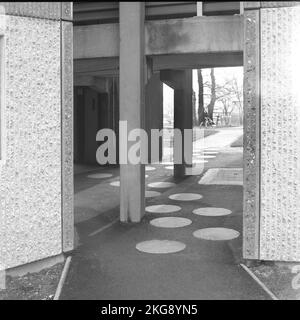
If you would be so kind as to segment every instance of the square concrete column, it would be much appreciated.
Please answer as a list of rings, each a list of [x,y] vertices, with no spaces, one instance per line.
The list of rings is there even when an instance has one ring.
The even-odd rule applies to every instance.
[[[174,129],[180,129],[182,136],[182,148],[181,152],[182,156],[181,164],[174,164],[174,176],[177,178],[183,178],[186,174],[186,167],[190,167],[192,160],[192,134],[190,137],[185,131],[185,129],[193,129],[192,102],[192,70],[165,70],[161,72],[161,80],[174,89]],[[174,161],[175,159],[175,153],[181,150],[176,150],[176,146],[174,143]],[[185,148],[187,152],[185,158]]]
[[[277,261],[300,261],[300,204],[299,200],[300,188],[300,98],[299,94],[300,68],[299,58],[300,54],[300,3],[296,1],[290,2],[263,2],[244,2],[244,124],[245,128],[244,141],[244,168],[243,253],[244,258],[251,259]]]
[[[120,2],[120,102],[120,120],[127,122],[127,131],[134,129],[144,128],[144,115],[145,95],[144,91],[145,79],[145,59],[144,50],[145,46],[144,35],[144,30],[145,4],[142,2]],[[120,164],[120,220],[123,222],[139,222],[144,214],[145,200],[145,165],[139,164],[131,164]],[[127,156],[129,148],[137,142],[126,142],[127,138],[122,135],[120,142],[120,161],[125,160],[122,156],[125,152]]]
[[[148,158],[149,164],[151,161],[151,129],[156,129],[160,130],[163,129],[163,84],[160,80],[159,72],[153,74],[148,81],[145,88],[145,95],[146,117],[146,127],[148,135]],[[159,151],[158,156],[160,161],[162,158],[162,138],[159,143]]]

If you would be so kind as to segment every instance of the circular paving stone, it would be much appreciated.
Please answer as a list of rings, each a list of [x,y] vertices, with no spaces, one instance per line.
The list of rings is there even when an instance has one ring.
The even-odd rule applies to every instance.
[[[237,238],[240,234],[238,231],[232,229],[224,228],[203,228],[205,229],[200,229],[194,232],[193,231],[193,236],[200,239],[209,240],[214,240],[218,241],[229,240]]]
[[[87,176],[88,178],[99,179],[109,178],[113,176],[112,174],[106,173],[94,173],[96,174],[91,174]]]
[[[148,212],[153,213],[171,213],[176,212],[181,210],[181,206],[171,205],[161,204],[163,205],[156,205],[148,206],[144,209]]]
[[[173,253],[178,252],[184,250],[186,246],[184,243],[176,241],[164,240],[149,240],[151,241],[147,241],[141,242],[136,245],[136,249],[142,252],[156,254],[162,254]]]
[[[157,218],[150,221],[150,224],[157,227],[166,228],[173,228],[184,227],[189,225],[193,222],[189,219],[180,217],[164,217],[160,218]]]
[[[197,215],[208,216],[221,216],[228,215],[232,213],[232,211],[224,208],[206,207],[202,207],[204,208],[198,208],[194,210],[193,209],[193,213]]]
[[[147,166],[146,165],[145,171],[153,171],[157,169],[155,167]]]
[[[203,196],[199,194],[191,193],[181,193],[177,194],[173,194],[168,197],[173,200],[184,201],[189,201],[198,200],[202,198],[203,198]]]
[[[149,176],[150,175],[145,175],[145,178],[148,178]]]
[[[163,182],[157,182],[149,183],[148,186],[152,188],[168,188],[173,187],[177,184],[171,182],[167,182],[161,181]]]
[[[109,184],[112,186],[120,187],[120,181],[114,181]]]
[[[145,191],[145,196],[146,198],[155,197],[161,195],[161,193],[156,191]]]

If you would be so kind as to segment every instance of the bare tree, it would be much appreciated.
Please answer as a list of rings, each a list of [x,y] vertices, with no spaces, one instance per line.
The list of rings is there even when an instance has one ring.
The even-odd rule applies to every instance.
[[[215,105],[217,101],[221,101],[223,108],[223,114],[227,120],[225,120],[226,124],[229,125],[229,119],[237,104],[239,109],[240,119],[240,123],[241,125],[242,111],[243,110],[242,93],[243,91],[241,85],[240,87],[237,80],[234,76],[231,78],[226,80],[226,82],[222,84],[217,83],[216,80],[213,69],[211,69],[210,76],[210,81],[205,82],[203,85],[204,88],[208,88],[209,93],[204,95],[209,97],[210,101],[207,107],[207,116],[213,121],[213,114]]]
[[[243,95],[243,91],[242,84],[240,87],[237,80],[235,77],[232,80],[232,89],[234,97],[236,98],[237,104],[239,111],[239,122],[241,126],[243,123],[243,101],[242,97]]]
[[[192,103],[193,119],[193,126],[196,126],[198,123],[197,119],[196,102],[196,95],[194,90],[193,89],[192,98]]]
[[[230,125],[230,118],[232,113],[234,109],[234,105],[233,105],[228,97],[224,97],[220,99],[223,105],[223,112],[225,123],[226,126]]]
[[[211,86],[210,101],[207,107],[208,118],[209,117],[213,122],[213,114],[215,103],[217,99],[216,92],[216,81],[214,72],[214,68],[212,68],[210,72],[211,82]]]
[[[220,88],[218,93],[217,98],[222,103],[223,107],[223,114],[225,119],[225,123],[226,125],[230,125],[230,121],[231,115],[237,105],[239,109],[240,118],[243,105],[242,102],[242,88],[239,88],[237,81],[237,80],[234,76],[233,78],[229,80]],[[241,119],[239,119],[240,123],[241,125]]]

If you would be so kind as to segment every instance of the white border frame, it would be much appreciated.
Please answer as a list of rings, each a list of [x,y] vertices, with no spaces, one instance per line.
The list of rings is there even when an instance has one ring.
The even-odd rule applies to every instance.
[[[5,8],[0,5],[0,171],[3,164],[5,164],[6,158],[6,140],[5,117],[5,106],[6,108],[5,101],[6,101],[5,96],[6,92],[5,91],[5,63],[6,59],[5,55],[6,37],[5,38],[6,21]],[[6,268],[5,261],[2,261],[3,253],[3,248],[6,244],[6,240],[4,237],[4,243],[0,244],[0,289],[6,289]],[[0,211],[0,228],[3,223],[2,219],[3,217]],[[2,229],[0,229],[1,233]]]
[[[6,55],[5,57],[6,38],[5,34],[6,22],[5,8],[2,6],[0,6],[0,165],[4,164],[6,160],[6,139],[5,116],[5,106],[6,108],[5,101],[6,103],[5,94],[5,73],[6,75],[5,69]]]

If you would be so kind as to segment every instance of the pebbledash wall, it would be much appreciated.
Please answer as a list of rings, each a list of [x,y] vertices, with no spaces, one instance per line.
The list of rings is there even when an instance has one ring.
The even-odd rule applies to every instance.
[[[1,22],[1,42],[3,46],[1,54],[1,129],[0,192],[0,241],[1,265],[8,269],[46,258],[56,256],[73,248],[73,221],[72,140],[72,96],[73,84],[72,67],[73,63],[72,48],[72,4],[68,2],[2,2],[0,6],[2,7]]]
[[[299,91],[300,71],[300,2],[244,2],[245,8],[244,17],[245,21],[244,34],[244,107],[245,111],[244,164],[244,257],[250,259],[286,261],[300,261],[300,204],[299,200],[300,190],[300,96]]]
[[[0,33],[1,57],[0,76],[1,81],[0,170],[0,267],[8,269],[58,255],[73,249],[73,186],[72,113],[73,105],[72,4],[68,2],[1,2],[5,12],[0,13]],[[244,158],[244,258],[266,260],[300,261],[300,201],[300,164],[299,133],[300,106],[298,89],[299,79],[299,58],[300,54],[299,23],[300,8],[295,6],[296,2],[245,2],[244,26],[245,112]]]

